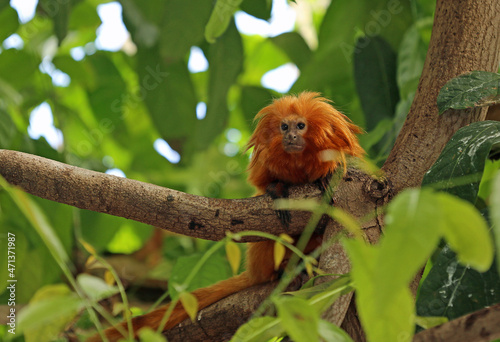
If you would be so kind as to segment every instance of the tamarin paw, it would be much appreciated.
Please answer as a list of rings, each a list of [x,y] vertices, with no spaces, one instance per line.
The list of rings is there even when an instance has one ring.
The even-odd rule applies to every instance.
[[[289,185],[281,181],[275,181],[270,183],[267,187],[266,191],[270,196],[274,200],[281,198],[288,198],[289,194]],[[287,210],[275,210],[278,217],[283,226],[288,227],[291,222],[291,213]]]

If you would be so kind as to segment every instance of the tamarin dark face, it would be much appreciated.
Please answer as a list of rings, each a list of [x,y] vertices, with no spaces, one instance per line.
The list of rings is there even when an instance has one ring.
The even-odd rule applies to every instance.
[[[282,145],[285,152],[290,153],[300,153],[305,149],[306,145],[306,140],[304,136],[308,128],[307,121],[304,117],[297,115],[290,115],[281,120],[280,125],[280,131],[282,135]]]

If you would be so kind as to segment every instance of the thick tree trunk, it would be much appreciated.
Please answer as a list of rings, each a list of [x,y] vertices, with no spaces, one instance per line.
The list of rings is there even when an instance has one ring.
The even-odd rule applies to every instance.
[[[488,108],[482,108],[460,111],[450,110],[439,116],[436,102],[439,91],[445,83],[455,76],[474,70],[498,71],[500,57],[500,2],[496,0],[477,1],[473,0],[437,0],[434,22],[431,39],[423,71],[411,109],[393,148],[385,164],[382,168],[391,186],[390,192],[396,194],[406,188],[419,186],[425,173],[436,160],[446,144],[458,129],[473,122],[484,120]],[[365,340],[354,306],[351,306],[347,314],[347,319],[342,326],[357,342]],[[337,322],[339,312],[347,310],[345,302],[342,307],[333,306],[332,310],[337,312],[330,315]],[[342,267],[324,268],[329,274],[346,269],[343,264]],[[410,286],[415,294],[420,276]],[[376,239],[372,225],[366,226],[371,229],[370,240]],[[329,238],[336,231],[332,229],[326,232],[325,238]],[[341,256],[336,246],[333,252]],[[322,260],[322,266],[330,263]],[[331,257],[328,251],[323,256]],[[350,204],[342,209],[349,210]]]

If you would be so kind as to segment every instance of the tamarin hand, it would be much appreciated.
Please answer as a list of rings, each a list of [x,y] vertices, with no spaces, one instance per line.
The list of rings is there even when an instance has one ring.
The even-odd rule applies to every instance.
[[[270,197],[274,200],[282,198],[288,198],[289,194],[289,185],[281,181],[276,180],[272,182],[268,185],[266,189],[266,193],[270,195]],[[280,221],[284,227],[288,227],[291,222],[291,213],[287,210],[282,210],[280,209],[275,211]]]

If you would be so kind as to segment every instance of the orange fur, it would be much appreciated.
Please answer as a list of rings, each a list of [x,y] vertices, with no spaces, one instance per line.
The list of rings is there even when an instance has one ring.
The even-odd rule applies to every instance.
[[[346,154],[360,158],[364,153],[355,135],[361,133],[361,129],[355,125],[345,116],[332,107],[327,99],[320,97],[320,93],[304,92],[297,96],[287,96],[274,100],[272,104],[262,109],[256,116],[257,126],[249,141],[247,149],[254,148],[249,168],[249,182],[257,188],[257,195],[265,193],[269,184],[275,181],[279,181],[289,184],[301,184],[313,182],[334,172],[339,165],[345,168]],[[274,267],[273,249],[273,240],[247,244],[247,270],[239,275],[220,282],[212,286],[192,292],[198,298],[200,310],[225,297],[249,287],[276,279],[277,273]],[[304,134],[305,144],[304,150],[299,153],[286,153],[282,145],[283,136],[279,129],[283,119],[297,117],[306,122],[307,130]],[[146,315],[133,318],[134,338],[139,329],[146,326],[157,329],[165,313],[168,309],[168,304]],[[189,317],[179,303],[172,313],[167,324],[161,329],[168,330]],[[122,336],[114,327],[104,331],[110,341],[118,341]],[[309,253],[321,243],[321,237],[314,236],[304,252]],[[97,335],[87,341],[92,342],[102,341]],[[126,331],[126,323],[121,323],[122,330]],[[325,151],[330,151],[327,155],[335,158],[325,158]]]

